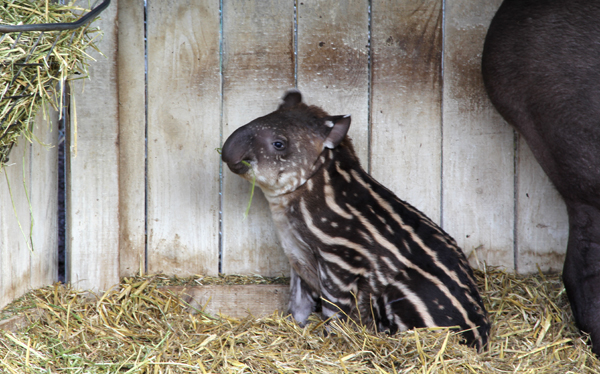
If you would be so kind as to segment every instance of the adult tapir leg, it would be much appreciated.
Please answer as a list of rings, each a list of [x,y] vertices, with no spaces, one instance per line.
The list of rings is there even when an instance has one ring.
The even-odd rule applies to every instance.
[[[540,164],[566,202],[569,216],[569,239],[563,277],[576,321],[581,329],[591,334],[595,354],[600,354],[600,21],[600,2],[581,0],[557,0],[553,1],[535,0],[505,0],[493,20],[487,34],[482,57],[482,71],[485,86],[492,102],[505,119],[522,134]]]
[[[594,353],[600,355],[600,209],[580,203],[568,203],[569,219],[569,242],[563,272],[563,279],[572,310],[579,328],[589,333],[592,340]]]

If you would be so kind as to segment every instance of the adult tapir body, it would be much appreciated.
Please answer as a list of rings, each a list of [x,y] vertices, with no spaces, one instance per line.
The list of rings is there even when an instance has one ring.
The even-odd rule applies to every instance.
[[[575,318],[579,327],[591,335],[594,353],[600,354],[600,1],[580,0],[505,0],[492,21],[485,42],[482,60],[482,69],[485,86],[492,102],[505,119],[523,135],[538,161],[566,202],[569,219],[569,240],[563,272],[563,278]]]

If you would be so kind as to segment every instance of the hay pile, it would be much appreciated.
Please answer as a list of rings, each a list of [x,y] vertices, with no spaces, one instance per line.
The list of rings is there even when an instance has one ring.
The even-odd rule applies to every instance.
[[[21,135],[30,141],[35,139],[33,132],[33,120],[40,107],[46,109],[48,102],[56,109],[60,107],[63,85],[58,85],[66,79],[79,79],[87,76],[87,61],[92,58],[84,51],[89,47],[97,49],[93,42],[100,34],[98,29],[90,28],[89,24],[76,30],[43,32],[35,31],[7,33],[0,35],[0,170],[6,164],[9,152]],[[74,6],[57,4],[46,0],[3,0],[0,9],[0,24],[13,25],[50,23],[69,23],[77,20],[85,9]]]
[[[370,373],[596,373],[600,372],[600,362],[590,351],[584,342],[586,338],[574,327],[570,310],[559,276],[517,276],[489,268],[485,273],[476,272],[493,325],[489,352],[479,354],[460,343],[456,332],[448,329],[410,331],[391,336],[367,332],[351,323],[330,325],[328,334],[319,318],[311,317],[310,324],[304,329],[278,315],[257,319],[250,317],[240,320],[200,313],[191,315],[181,301],[171,294],[160,291],[158,287],[165,284],[267,283],[271,280],[253,277],[197,278],[175,281],[163,276],[127,278],[117,288],[98,296],[57,285],[33,291],[4,310],[2,316],[25,315],[33,321],[30,326],[13,333],[0,331],[0,372],[15,373],[43,373],[47,372],[90,373],[337,373],[361,372]]]

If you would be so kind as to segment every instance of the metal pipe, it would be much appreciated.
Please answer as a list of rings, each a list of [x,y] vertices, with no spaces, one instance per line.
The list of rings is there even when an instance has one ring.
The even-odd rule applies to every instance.
[[[19,25],[0,25],[0,33],[4,33],[28,31],[53,31],[72,30],[80,27],[88,22],[102,12],[110,4],[110,0],[104,0],[103,2],[76,21],[71,23],[55,23],[41,24]]]

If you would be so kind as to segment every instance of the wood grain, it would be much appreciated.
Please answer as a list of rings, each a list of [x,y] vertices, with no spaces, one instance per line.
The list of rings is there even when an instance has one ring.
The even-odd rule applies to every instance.
[[[556,272],[562,270],[568,239],[568,219],[566,205],[536,160],[524,139],[519,136],[518,147],[517,219],[516,264],[516,270],[520,273],[525,274],[538,272],[538,268],[544,272],[551,271]]]
[[[118,137],[119,133],[117,75],[117,1],[113,1],[95,25],[103,30],[104,35],[97,45],[104,56],[95,51],[88,51],[95,60],[89,64],[89,80],[75,82],[71,91],[71,123],[68,130],[66,187],[67,199],[66,209],[67,231],[66,245],[67,249],[67,280],[75,287],[80,289],[105,290],[119,281],[119,204]],[[75,118],[77,122],[77,133],[75,133]]]
[[[146,127],[145,112],[145,85],[144,0],[118,2],[118,16],[119,20],[117,61],[118,65],[119,125],[119,247],[120,277],[129,276],[145,268],[145,136]]]
[[[163,272],[185,276],[196,274],[214,274],[218,273],[219,249],[219,156],[216,150],[220,143],[220,128],[219,23],[219,0],[191,1],[166,1],[152,0],[147,2],[148,64],[148,200],[147,214],[148,234],[148,271],[152,273]]]
[[[339,1],[331,0],[315,2],[300,2],[297,8],[298,52],[298,87],[303,94],[304,100],[307,104],[320,106],[331,115],[352,115],[352,122],[349,135],[353,140],[354,147],[364,167],[368,167],[369,129],[368,107],[369,103],[369,83],[368,54],[369,33],[368,0],[347,0]]]
[[[510,270],[514,269],[514,134],[491,105],[484,90],[480,70],[483,41],[490,22],[501,1],[477,2],[466,0],[451,0],[446,2],[446,15],[444,53],[443,114],[443,192],[442,218],[443,226],[456,240],[470,259],[472,265],[480,265],[482,260],[491,265],[498,265]]]
[[[264,317],[272,314],[277,311],[280,313],[287,313],[287,305],[289,297],[289,286],[285,285],[218,285],[208,286],[166,286],[159,289],[169,291],[177,295],[190,305],[191,308],[216,316],[220,314],[235,318],[244,318],[250,315],[256,318]]]
[[[10,155],[10,162],[0,173],[0,308],[32,289],[48,285],[56,281],[58,276],[58,240],[57,179],[58,162],[56,146],[58,142],[57,119],[57,112],[47,108],[45,117],[41,108],[34,120],[34,133],[39,142],[31,143],[24,138],[20,138],[18,145],[14,147]]]
[[[31,144],[32,151],[31,164],[31,181],[28,187],[30,193],[32,214],[34,223],[32,228],[33,232],[32,236],[34,251],[31,255],[31,279],[28,286],[33,289],[49,285],[58,280],[58,147],[58,112],[48,107],[46,119],[40,109],[35,121],[35,133],[39,141]]]
[[[276,109],[285,90],[294,87],[294,47],[293,22],[294,10],[292,2],[270,1],[251,2],[240,0],[226,0],[223,4],[224,19],[223,28],[223,141],[237,128]],[[257,187],[248,218],[243,220],[250,194],[250,183],[231,173],[224,164],[223,169],[223,223],[222,272],[232,274],[258,274],[273,276],[289,273],[289,263],[280,247],[267,204],[261,191]]]
[[[371,173],[375,178],[393,191],[401,198],[421,210],[435,222],[440,224],[441,174],[441,108],[442,84],[441,80],[442,48],[442,1],[437,0],[409,1],[377,1],[372,3],[372,74],[371,117],[372,125]]]
[[[0,172],[0,298],[0,308],[24,294],[29,288],[31,276],[30,228],[31,220],[27,193],[25,186],[31,191],[31,145],[25,138],[20,138],[18,144],[13,147],[9,156],[9,162]],[[39,185],[33,188],[39,189]]]
[[[250,184],[223,168],[222,199],[219,194],[220,155],[215,151],[236,128],[276,109],[285,90],[298,85],[308,103],[320,105],[333,114],[352,114],[351,133],[363,165],[379,181],[432,218],[455,238],[476,267],[482,261],[524,273],[561,270],[568,234],[565,206],[523,141],[494,110],[483,89],[480,74],[480,56],[487,27],[501,1],[443,0],[359,0],[297,2],[297,41],[292,2],[223,0],[221,37],[219,0],[148,0],[148,196],[145,195],[145,143],[143,1],[113,1],[97,23],[105,33],[99,46],[105,57],[92,52],[97,61],[90,63],[91,79],[73,86],[78,128],[76,149],[73,123],[68,133],[67,219],[68,277],[74,287],[104,290],[144,266],[145,220],[148,228],[148,271],[182,275],[219,272],[219,213],[222,209],[222,272],[271,276],[289,273],[289,265],[276,236],[265,199],[257,189],[248,218],[242,221],[250,193]],[[46,285],[56,280],[56,190],[55,149],[22,143],[11,152],[11,164],[0,175],[0,307],[31,288]],[[35,250],[32,255],[15,218],[4,175],[8,173],[19,220],[28,237],[31,216],[23,184],[23,158],[25,154],[25,174],[34,220],[32,237]],[[38,135],[45,143],[55,143],[57,134],[37,118]]]
[[[46,315],[47,310],[37,309],[36,307],[34,313],[20,314],[14,316],[0,321],[0,329],[9,332],[16,333],[20,330],[26,329],[34,323],[38,322],[42,317]]]

